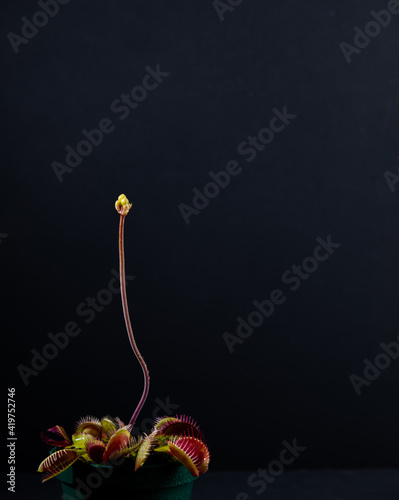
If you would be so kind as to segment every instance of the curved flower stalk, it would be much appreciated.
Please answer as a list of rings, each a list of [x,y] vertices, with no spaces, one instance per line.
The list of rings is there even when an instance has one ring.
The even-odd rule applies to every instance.
[[[42,482],[49,480],[67,469],[78,460],[88,463],[104,464],[122,456],[132,460],[132,470],[138,471],[146,462],[157,457],[166,462],[181,462],[194,477],[205,473],[208,469],[210,454],[199,427],[191,418],[182,415],[174,417],[164,417],[156,420],[151,433],[143,438],[135,438],[130,434],[131,426],[126,426],[118,419],[106,417],[100,420],[90,417],[85,417],[77,422],[76,431],[70,440],[63,428],[59,426],[54,427],[42,434],[42,438],[46,443],[61,448],[48,456],[39,466],[38,471],[43,473]],[[65,439],[56,441],[54,434],[60,435]]]
[[[122,194],[117,199],[115,207],[120,216],[119,227],[119,261],[122,307],[130,345],[142,369],[144,380],[144,386],[142,396],[127,426],[118,418],[107,416],[100,419],[88,415],[77,422],[75,432],[70,439],[62,426],[54,426],[40,436],[48,444],[60,449],[50,454],[39,466],[38,470],[43,473],[42,482],[46,481],[65,471],[78,460],[89,463],[104,464],[122,456],[132,461],[132,470],[137,471],[148,461],[157,460],[182,463],[194,476],[199,476],[208,470],[210,454],[200,429],[192,418],[184,415],[158,418],[155,422],[151,434],[136,438],[131,435],[131,430],[148,396],[150,379],[148,368],[137,346],[131,324],[126,293],[124,242],[124,228],[125,218],[132,206],[126,196]]]
[[[124,226],[125,218],[129,211],[132,205],[123,193],[118,198],[115,204],[116,209],[120,215],[119,232],[119,250],[120,272],[121,293],[123,312],[130,343],[134,353],[142,368],[144,379],[144,389],[140,400],[130,420],[129,424],[133,426],[147,398],[149,391],[150,378],[148,369],[144,360],[136,344],[130,319],[128,307],[126,290],[125,269],[124,242]]]

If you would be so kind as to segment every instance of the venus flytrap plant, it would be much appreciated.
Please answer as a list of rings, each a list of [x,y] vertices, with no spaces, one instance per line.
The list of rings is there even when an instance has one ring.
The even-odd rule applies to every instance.
[[[42,481],[44,482],[58,475],[70,467],[78,460],[88,463],[101,465],[122,456],[130,462],[133,475],[147,462],[160,463],[181,462],[194,477],[205,473],[208,469],[210,454],[201,431],[194,420],[187,416],[163,417],[156,419],[151,434],[136,438],[131,435],[131,431],[148,396],[150,380],[149,371],[136,343],[129,314],[126,290],[124,245],[124,229],[125,219],[132,206],[123,194],[116,200],[115,207],[120,216],[119,225],[119,261],[122,307],[130,345],[142,369],[144,380],[144,386],[142,396],[127,426],[117,417],[104,416],[101,420],[90,416],[84,417],[77,422],[75,432],[70,439],[62,426],[55,426],[40,435],[47,444],[60,449],[51,453],[39,466],[38,470],[43,473]]]

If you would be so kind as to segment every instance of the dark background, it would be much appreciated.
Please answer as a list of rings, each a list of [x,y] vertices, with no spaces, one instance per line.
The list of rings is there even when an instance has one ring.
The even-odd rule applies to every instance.
[[[348,377],[363,374],[365,357],[373,361],[381,351],[380,343],[397,339],[398,192],[390,190],[383,173],[398,168],[399,15],[348,64],[338,44],[353,41],[355,25],[363,28],[371,19],[370,10],[386,9],[387,1],[276,1],[244,0],[220,20],[211,1],[73,1],[63,7],[16,55],[7,37],[8,32],[21,33],[23,15],[30,20],[39,9],[36,1],[1,2],[2,112],[1,224],[3,365],[5,386],[16,388],[18,468],[33,471],[48,452],[38,434],[57,423],[72,433],[75,421],[82,416],[111,414],[128,421],[142,392],[142,373],[129,348],[118,295],[88,324],[77,312],[77,306],[106,287],[118,265],[117,240],[118,216],[112,205],[122,191],[134,204],[126,222],[127,273],[136,276],[127,289],[138,344],[151,372],[151,392],[140,419],[151,417],[158,398],[179,405],[177,412],[194,416],[204,431],[212,455],[211,469],[257,469],[278,457],[284,439],[307,448],[290,468],[397,467],[399,362],[394,361],[358,397]],[[235,333],[238,315],[246,318],[254,308],[252,301],[266,299],[273,289],[282,288],[288,299],[231,354],[222,336],[224,332]],[[105,118],[112,118],[116,129],[60,183],[50,163],[65,161],[65,146],[77,147],[83,129],[92,130]],[[229,159],[238,161],[243,171],[187,225],[177,207],[181,203],[192,205],[193,187],[202,191],[211,171],[223,171]],[[82,332],[25,386],[17,370],[18,365],[30,366],[32,349],[43,350],[49,332],[57,333],[74,320]],[[273,108],[282,109],[298,116],[250,163],[236,151],[239,144],[269,124]],[[313,254],[318,239],[328,237],[342,246],[293,292],[280,280],[283,272]],[[112,102],[142,82],[147,66],[155,67],[171,74],[123,121],[109,109]]]

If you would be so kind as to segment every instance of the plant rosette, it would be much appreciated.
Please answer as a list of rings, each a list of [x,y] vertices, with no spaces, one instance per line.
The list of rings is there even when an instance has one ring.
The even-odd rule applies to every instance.
[[[70,439],[64,428],[57,425],[40,434],[43,440],[54,447],[51,453],[39,466],[38,471],[43,473],[42,482],[57,476],[61,482],[63,490],[63,500],[77,500],[111,498],[125,498],[125,493],[132,492],[132,498],[139,499],[188,500],[191,496],[192,482],[199,476],[208,470],[210,455],[202,433],[197,424],[192,418],[183,415],[172,417],[161,417],[155,420],[152,431],[147,435],[136,437],[130,434],[139,413],[146,400],[149,390],[149,371],[140,352],[137,347],[130,320],[126,292],[124,248],[124,222],[131,206],[125,195],[120,195],[115,206],[120,215],[119,240],[120,278],[122,304],[126,327],[131,347],[142,368],[144,379],[144,389],[140,400],[127,426],[118,418],[107,416],[100,419],[88,415],[77,422],[75,432]]]

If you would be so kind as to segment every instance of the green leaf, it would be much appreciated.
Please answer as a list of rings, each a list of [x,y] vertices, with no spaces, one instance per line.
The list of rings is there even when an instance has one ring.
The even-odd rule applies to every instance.
[[[158,431],[156,430],[149,435],[144,438],[139,449],[136,457],[135,466],[135,471],[136,471],[143,466],[149,455],[157,440]]]
[[[40,463],[38,470],[40,472],[44,472],[42,479],[42,483],[54,477],[62,472],[72,465],[79,457],[78,453],[74,450],[70,449],[65,449],[63,450],[59,450],[55,452]]]

